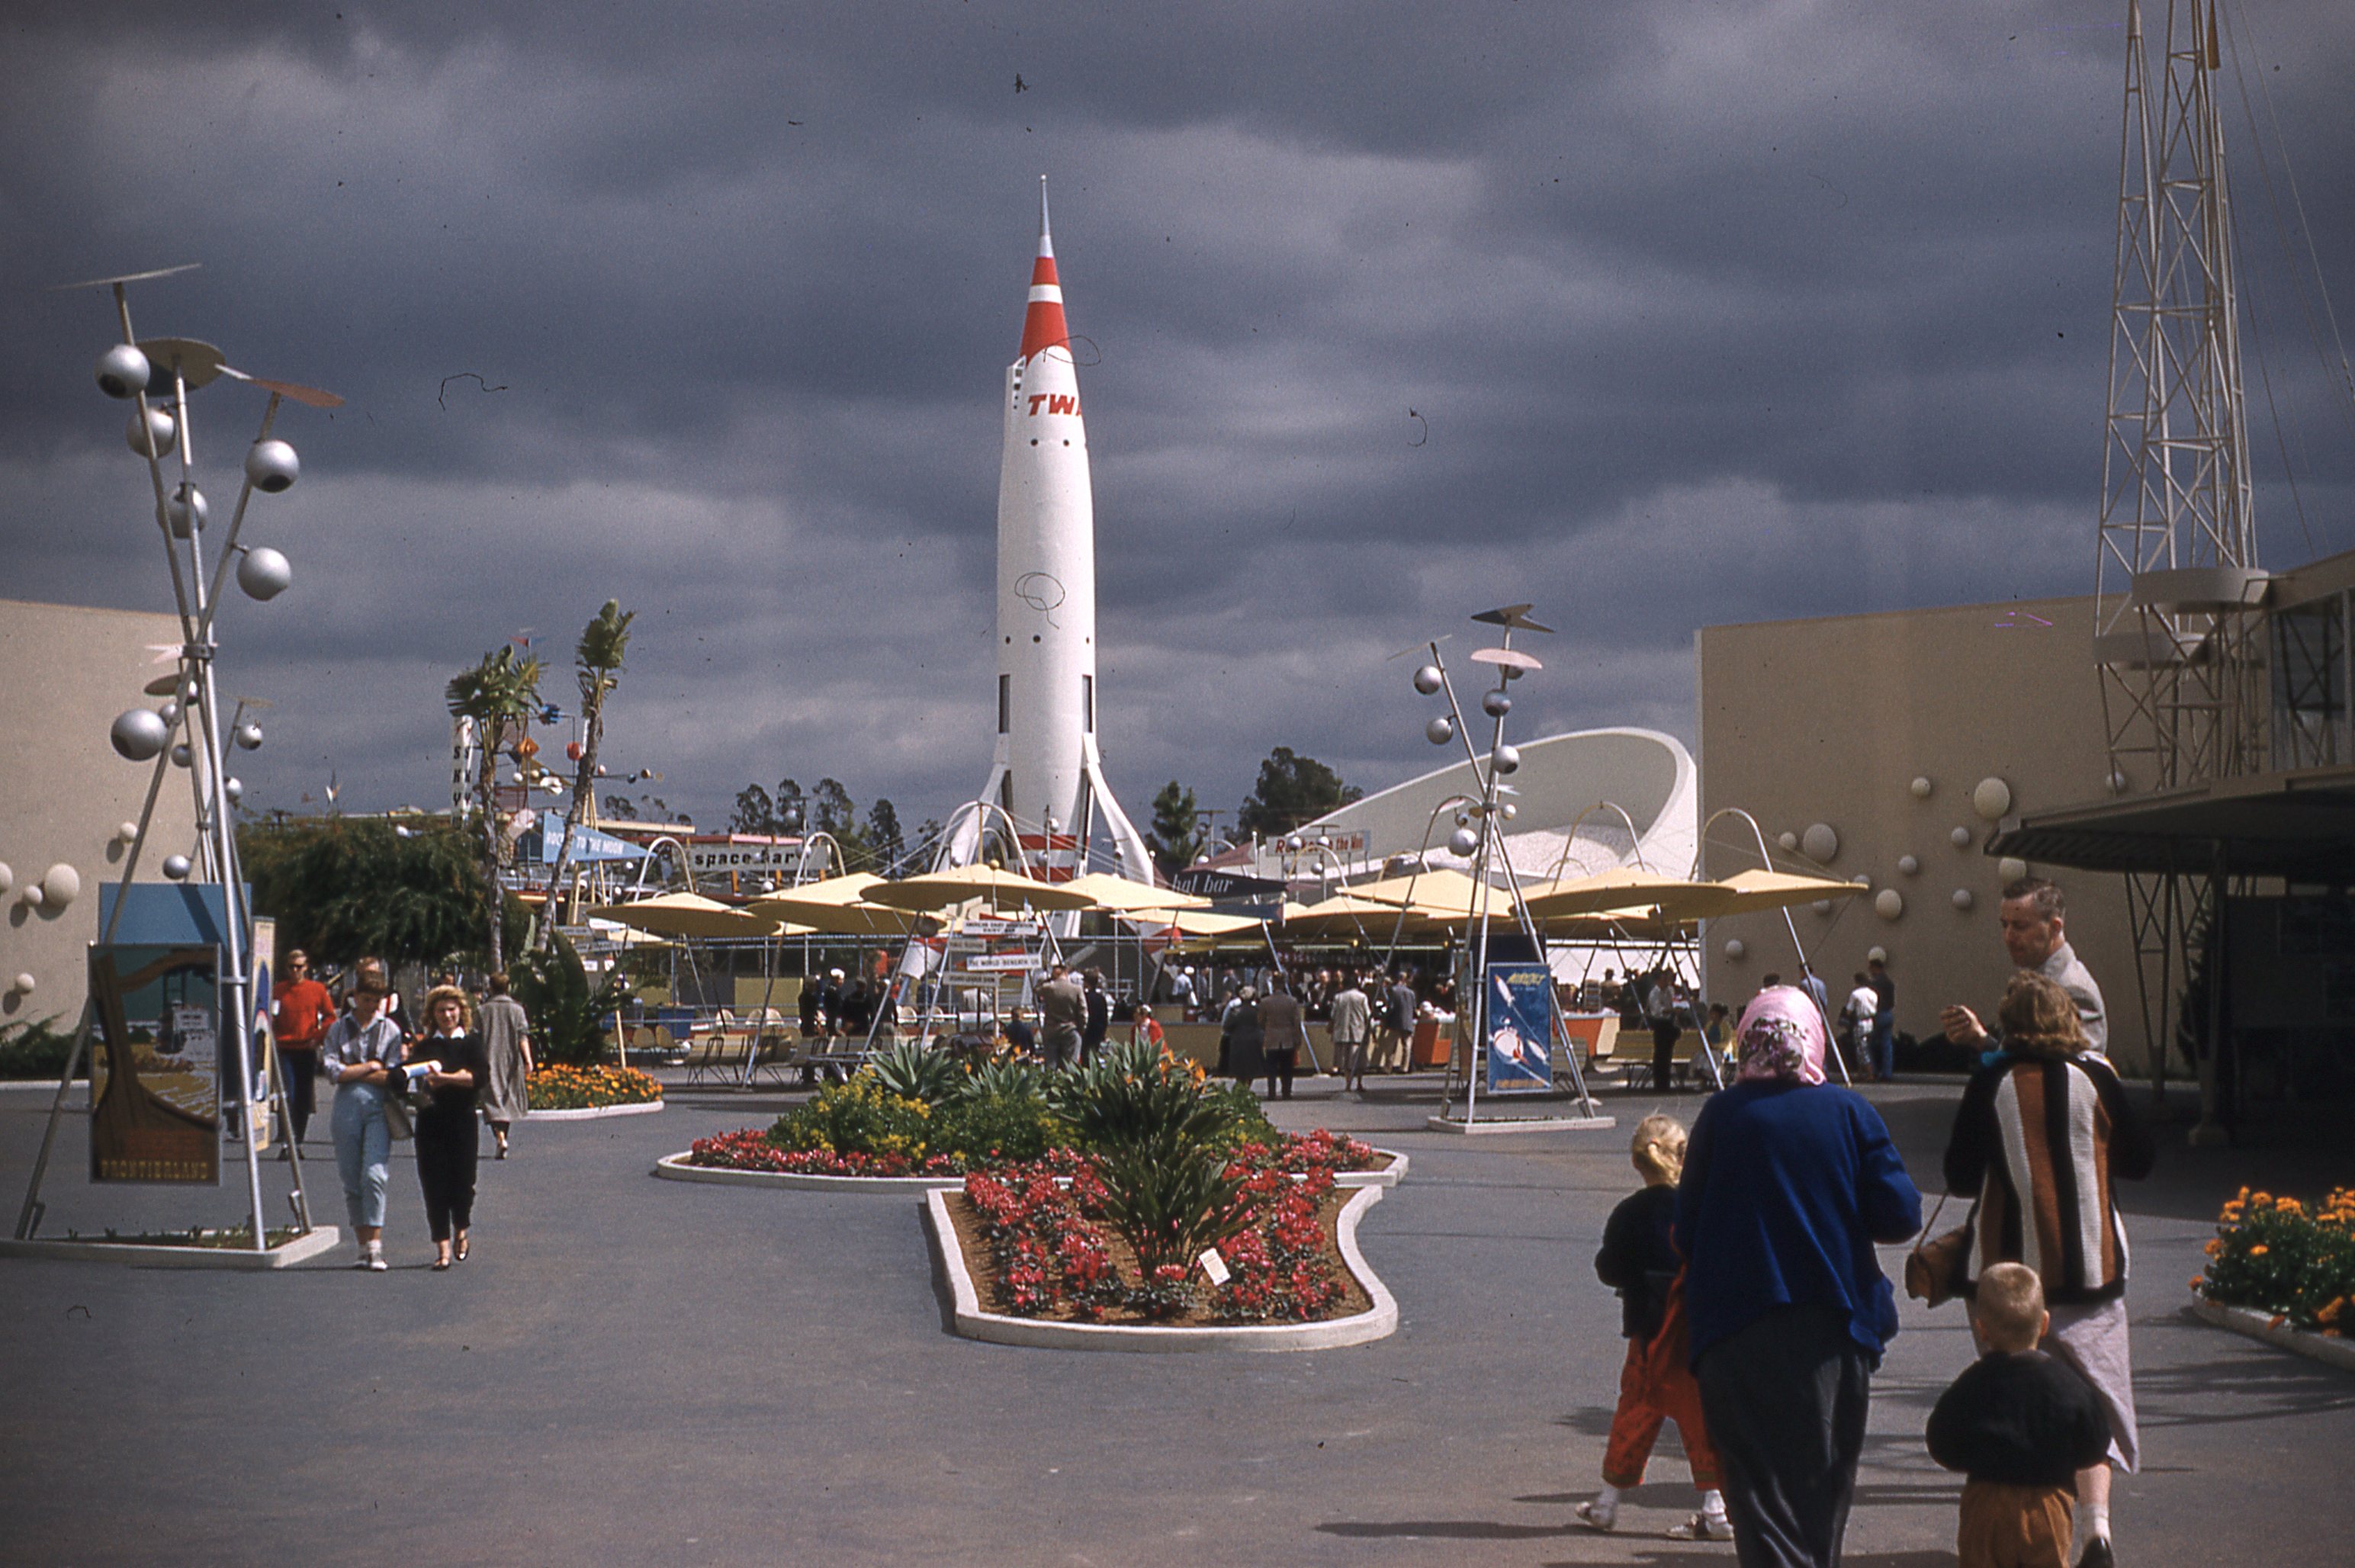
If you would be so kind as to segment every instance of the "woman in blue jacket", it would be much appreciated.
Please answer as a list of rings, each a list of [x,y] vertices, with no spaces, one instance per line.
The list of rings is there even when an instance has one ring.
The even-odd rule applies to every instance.
[[[1870,1378],[1898,1324],[1892,1289],[1881,1270],[1873,1244],[1908,1241],[1920,1227],[1920,1198],[1877,1112],[1858,1093],[1826,1083],[1823,1015],[1801,990],[1777,986],[1754,998],[1736,1029],[1737,1083],[1705,1104],[1694,1126],[1678,1189],[1676,1244],[1688,1260],[1687,1298],[1692,1360],[1706,1424],[1720,1455],[1739,1560],[1747,1568],[1837,1564],[1866,1425]]]

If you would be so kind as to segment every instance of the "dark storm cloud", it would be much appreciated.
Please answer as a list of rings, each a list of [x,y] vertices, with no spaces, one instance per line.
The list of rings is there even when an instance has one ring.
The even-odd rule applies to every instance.
[[[164,592],[137,473],[86,369],[109,329],[103,296],[37,293],[47,283],[188,259],[207,268],[137,293],[140,329],[217,337],[246,368],[334,387],[351,400],[333,416],[289,412],[306,477],[252,523],[296,560],[297,589],[225,621],[230,686],[278,699],[250,798],[291,806],[336,771],[351,804],[437,800],[446,775],[439,688],[451,671],[527,626],[564,700],[570,636],[610,593],[641,611],[613,728],[617,766],[663,769],[663,795],[711,821],[741,783],[832,774],[915,822],[977,785],[986,761],[998,381],[1018,336],[1038,173],[1051,176],[1098,492],[1106,756],[1133,813],[1172,775],[1231,806],[1271,745],[1293,744],[1376,786],[1430,764],[1398,652],[1497,599],[1539,599],[1564,629],[1515,712],[1537,728],[1635,722],[1691,734],[1691,632],[1709,623],[2083,590],[2100,477],[2124,4],[1956,8],[1751,4],[1191,6],[138,7],[16,6],[0,37],[0,204],[15,308],[0,315],[0,535],[16,595],[154,606]],[[2288,506],[2251,369],[2264,537],[2275,560],[2355,544],[2350,440],[2272,237],[2288,172],[2234,165],[2264,373],[2285,411],[2305,519]],[[2275,0],[2228,14],[2259,125],[2280,119],[2335,298],[2355,298],[2355,219],[2337,199],[2355,137],[2343,91],[2355,21],[2320,0]],[[199,405],[199,453],[220,493],[259,409],[223,388]]]

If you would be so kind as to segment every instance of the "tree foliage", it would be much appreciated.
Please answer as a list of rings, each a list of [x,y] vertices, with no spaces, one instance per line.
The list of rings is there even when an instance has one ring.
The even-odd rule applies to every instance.
[[[479,758],[474,787],[477,848],[483,869],[485,895],[479,915],[485,936],[489,963],[494,969],[505,966],[501,902],[488,891],[496,887],[510,843],[493,801],[497,757],[527,734],[529,714],[539,706],[538,687],[542,667],[537,656],[519,656],[511,644],[485,655],[478,664],[458,673],[445,687],[445,702],[453,717],[472,720],[476,727]]]
[[[1346,784],[1334,770],[1287,747],[1276,747],[1261,764],[1256,784],[1237,813],[1239,832],[1269,837],[1279,836],[1362,797],[1364,790]]]
[[[526,1010],[536,1052],[544,1061],[578,1065],[591,1065],[602,1056],[605,1039],[604,1020],[627,1001],[631,989],[619,973],[610,973],[592,987],[583,964],[568,940],[558,933],[549,951],[527,953],[518,961],[512,977],[512,992]]]
[[[1170,877],[1192,864],[1205,846],[1208,838],[1202,829],[1195,792],[1173,779],[1153,798],[1151,824],[1144,837],[1150,855],[1165,877]]]
[[[893,805],[887,797],[878,797],[868,811],[863,833],[868,852],[869,870],[887,877],[896,876],[906,853],[905,837]]]
[[[566,874],[576,833],[593,797],[603,731],[603,706],[623,670],[634,613],[622,610],[618,600],[608,600],[586,625],[576,644],[576,679],[582,701],[583,735],[549,901],[540,925],[540,945],[544,951],[554,935],[556,906],[555,889],[566,886]]]
[[[489,896],[478,850],[464,826],[435,818],[399,825],[381,819],[333,816],[244,822],[238,827],[240,860],[253,888],[257,911],[275,918],[287,944],[303,946],[320,965],[341,965],[370,954],[395,965],[414,962],[431,967],[485,953],[482,915]],[[519,932],[522,905],[505,900],[507,926]]]

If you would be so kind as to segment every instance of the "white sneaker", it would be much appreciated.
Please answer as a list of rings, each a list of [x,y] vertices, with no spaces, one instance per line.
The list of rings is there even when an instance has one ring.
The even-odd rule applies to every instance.
[[[1733,1533],[1729,1519],[1726,1515],[1697,1512],[1681,1524],[1670,1528],[1666,1533],[1668,1539],[1677,1540],[1714,1541],[1732,1541]]]
[[[1584,1527],[1601,1532],[1611,1532],[1615,1527],[1615,1506],[1591,1500],[1578,1504],[1574,1511],[1576,1520]]]

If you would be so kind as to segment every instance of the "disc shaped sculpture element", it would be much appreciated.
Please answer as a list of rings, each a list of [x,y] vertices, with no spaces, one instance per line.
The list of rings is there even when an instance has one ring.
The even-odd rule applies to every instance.
[[[169,728],[156,712],[144,708],[133,708],[117,716],[111,728],[111,741],[118,754],[133,763],[150,761],[161,752],[169,740]]]
[[[282,553],[267,546],[247,549],[240,562],[237,576],[240,589],[254,600],[265,602],[275,597],[291,584],[291,566]]]

